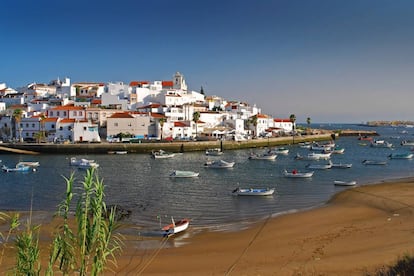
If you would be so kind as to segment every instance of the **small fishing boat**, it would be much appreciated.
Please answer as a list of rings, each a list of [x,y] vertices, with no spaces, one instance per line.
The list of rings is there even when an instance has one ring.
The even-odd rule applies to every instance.
[[[288,148],[280,147],[278,148],[277,148],[269,150],[269,153],[284,155],[288,155],[289,151],[289,149]]]
[[[161,149],[157,151],[152,151],[152,157],[156,159],[162,159],[171,158],[175,156],[175,153],[167,152]]]
[[[352,164],[350,163],[332,163],[332,168],[341,168],[345,169],[346,168],[351,168],[352,166]]]
[[[223,154],[223,151],[219,148],[210,148],[212,149],[207,149],[205,153],[206,155],[211,156],[219,156]]]
[[[393,153],[388,156],[391,159],[412,159],[414,156],[414,154],[412,153]]]
[[[169,176],[171,177],[178,178],[185,178],[198,177],[199,175],[199,173],[191,171],[174,170]]]
[[[204,163],[204,167],[209,168],[232,168],[234,166],[235,162],[229,162],[222,160],[207,160],[205,164]]]
[[[37,161],[22,161],[18,162],[16,166],[22,165],[27,166],[34,168],[41,166],[39,165],[41,164]]]
[[[289,172],[286,170],[283,171],[283,175],[286,177],[291,178],[309,178],[313,176],[314,172],[315,171],[304,172],[300,172],[295,169],[290,172]]]
[[[190,220],[186,218],[184,218],[176,222],[174,221],[173,217],[171,217],[172,223],[165,226],[160,229],[163,231],[163,236],[169,236],[185,231],[189,226]]]
[[[251,153],[250,157],[249,155],[249,160],[270,160],[272,161],[276,159],[277,155],[273,153],[262,153],[264,154]]]
[[[380,140],[373,140],[370,145],[371,147],[380,148],[390,148],[392,147],[392,143],[386,142],[388,141]]]
[[[108,154],[113,154],[124,155],[128,153],[127,151],[108,151]]]
[[[21,164],[17,164],[14,168],[12,167],[8,167],[5,165],[2,166],[2,170],[5,172],[29,172],[30,170],[35,171],[36,171],[36,169],[26,165]]]
[[[91,159],[87,159],[81,158],[83,159],[78,159],[75,157],[71,157],[70,161],[70,165],[73,166],[79,166],[81,164],[89,163],[93,163],[96,161]]]
[[[330,162],[327,164],[309,164],[305,166],[309,169],[315,169],[320,170],[331,169],[332,167],[332,163]]]
[[[364,160],[361,162],[365,165],[386,165],[387,163],[386,161],[376,160]]]
[[[270,188],[237,188],[231,192],[233,195],[242,196],[266,196],[271,195],[274,193],[275,189],[274,188],[268,189]]]
[[[355,186],[357,184],[356,181],[341,181],[335,180],[334,183],[334,185],[339,186]]]

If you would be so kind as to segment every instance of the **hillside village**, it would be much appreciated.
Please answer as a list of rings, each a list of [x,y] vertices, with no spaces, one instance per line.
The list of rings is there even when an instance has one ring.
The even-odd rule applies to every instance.
[[[85,82],[71,83],[69,78],[53,80],[48,84],[32,83],[24,87],[15,89],[7,87],[6,83],[0,83],[0,140],[6,142],[88,143],[138,141],[149,140],[201,140],[224,139],[237,141],[260,137],[273,137],[291,134],[295,123],[294,115],[288,118],[275,118],[261,113],[261,109],[243,102],[226,100],[221,97],[205,95],[202,86],[200,91],[192,91],[188,89],[184,76],[180,72],[176,72],[171,80],[159,81],[132,81],[128,84],[120,82],[114,83],[103,83]]]

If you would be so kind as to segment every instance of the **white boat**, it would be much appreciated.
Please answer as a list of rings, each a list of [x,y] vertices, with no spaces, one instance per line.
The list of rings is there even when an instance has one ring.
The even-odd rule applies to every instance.
[[[372,141],[370,145],[371,147],[382,148],[390,148],[392,147],[392,143],[386,142],[388,141],[380,140],[375,140],[373,141]]]
[[[210,148],[212,149],[207,149],[205,153],[206,155],[211,156],[219,156],[223,154],[223,151],[219,148]]]
[[[35,171],[36,169],[26,165],[18,164],[13,168],[14,167],[8,167],[5,165],[2,166],[2,170],[5,172],[24,172]]]
[[[99,164],[95,162],[82,162],[84,163],[80,163],[77,165],[75,166],[79,169],[81,169],[85,170],[93,168],[95,169],[99,167]]]
[[[153,158],[158,159],[160,159],[171,158],[175,156],[175,153],[167,152],[161,149],[157,151],[152,151],[152,154]]]
[[[271,195],[274,193],[275,189],[274,188],[268,189],[270,188],[237,188],[231,192],[233,195],[242,196],[266,196]]]
[[[190,220],[186,218],[180,220],[176,222],[174,221],[173,217],[171,217],[172,223],[162,227],[163,235],[166,236],[170,236],[186,230],[189,226]]]
[[[332,163],[332,168],[351,168],[352,166],[352,164],[350,163]]]
[[[310,148],[311,150],[316,151],[326,151],[324,152],[330,151],[335,147],[335,143],[331,142],[332,143],[321,144],[317,143],[313,143]]]
[[[174,170],[169,176],[171,177],[180,178],[188,178],[195,177],[199,176],[199,173],[191,171]]]
[[[414,154],[412,153],[393,153],[389,155],[389,158],[392,159],[412,159],[414,156]]]
[[[294,178],[309,178],[313,176],[314,172],[315,171],[304,172],[300,172],[296,170],[289,172],[286,169],[285,171],[284,169],[283,174],[285,177]]]
[[[295,157],[295,160],[300,160],[311,161],[315,161],[320,159],[320,157],[312,154],[312,155],[309,154],[305,156],[303,156],[298,153],[297,153]]]
[[[361,162],[365,165],[386,165],[387,163],[386,161],[376,160],[364,160]]]
[[[313,152],[308,154],[308,158],[312,158],[321,159],[325,160],[330,159],[332,153],[331,152],[327,153],[319,153]]]
[[[272,153],[256,154],[258,153],[251,153],[251,155],[249,157],[250,160],[275,160],[277,156],[276,154]]]
[[[309,169],[315,169],[320,170],[331,169],[332,167],[332,163],[330,162],[327,164],[308,164],[306,167]]]
[[[22,161],[18,162],[16,166],[22,165],[27,166],[34,168],[41,166],[39,165],[41,164],[37,161]]]
[[[222,160],[207,160],[205,164],[203,165],[207,168],[232,168],[234,166],[235,162],[229,162]]]
[[[310,142],[300,142],[299,144],[300,148],[310,149],[312,145]]]
[[[334,185],[339,186],[355,186],[357,184],[356,181],[341,181],[335,180],[334,183]]]
[[[129,153],[126,151],[108,151],[108,154],[114,154],[123,155]]]
[[[289,151],[289,149],[282,147],[278,148],[276,148],[269,151],[269,153],[284,155],[288,155]]]
[[[404,146],[414,146],[414,141],[404,140],[402,142],[401,140],[401,145]]]
[[[91,159],[87,159],[81,158],[83,159],[78,159],[75,157],[71,157],[70,161],[70,165],[73,166],[79,166],[80,164],[91,163],[95,163],[95,161]]]

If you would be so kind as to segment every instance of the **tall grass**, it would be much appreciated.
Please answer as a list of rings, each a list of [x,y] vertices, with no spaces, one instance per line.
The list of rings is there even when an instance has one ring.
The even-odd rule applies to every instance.
[[[122,250],[122,235],[116,232],[118,225],[115,220],[115,207],[111,208],[108,213],[104,199],[104,184],[96,174],[94,169],[89,169],[82,183],[82,191],[78,196],[77,204],[73,204],[75,179],[73,172],[69,178],[65,177],[66,187],[65,199],[59,204],[56,216],[62,220],[53,236],[50,248],[49,256],[45,270],[45,275],[53,275],[57,272],[64,275],[74,274],[79,275],[98,275],[103,273],[110,263],[116,266],[116,253]],[[12,274],[19,275],[40,275],[41,269],[40,251],[38,242],[40,226],[32,226],[30,219],[24,231],[19,232],[17,230],[20,224],[18,216],[11,218],[11,223],[6,236],[0,233],[2,241],[0,265],[6,250],[9,249],[6,245],[12,235],[13,231],[17,231],[15,239],[16,261]],[[71,206],[75,206],[75,215],[71,219]],[[0,219],[10,219],[4,214],[0,214]]]

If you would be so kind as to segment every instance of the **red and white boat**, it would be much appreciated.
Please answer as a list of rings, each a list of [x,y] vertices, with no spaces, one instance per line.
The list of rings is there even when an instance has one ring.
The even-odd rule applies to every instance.
[[[165,236],[169,236],[184,231],[188,228],[190,221],[189,219],[185,218],[180,220],[176,222],[174,221],[173,217],[171,217],[172,223],[162,227],[163,235]]]

